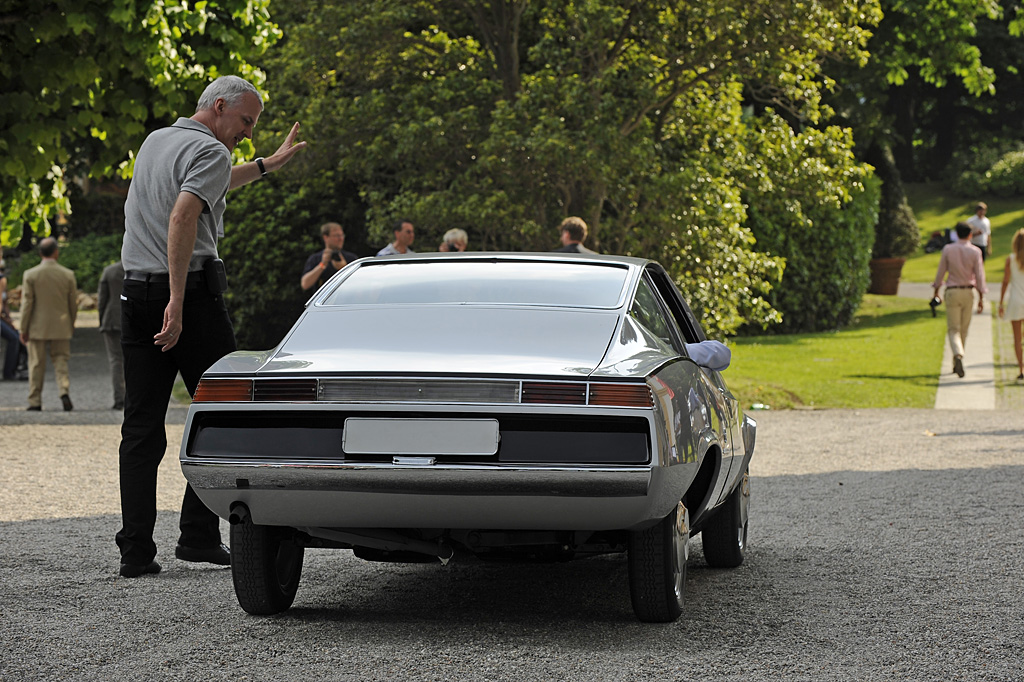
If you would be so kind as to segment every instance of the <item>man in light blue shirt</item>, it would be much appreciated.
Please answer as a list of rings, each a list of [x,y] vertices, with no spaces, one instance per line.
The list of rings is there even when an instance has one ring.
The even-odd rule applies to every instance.
[[[378,252],[376,256],[401,255],[415,252],[410,248],[415,236],[413,224],[409,220],[401,219],[395,221],[393,226],[394,238],[394,242],[390,243]]]

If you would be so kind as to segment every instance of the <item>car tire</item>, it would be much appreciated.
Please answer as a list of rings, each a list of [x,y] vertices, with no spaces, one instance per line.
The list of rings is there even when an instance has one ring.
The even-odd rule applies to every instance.
[[[232,576],[237,599],[243,610],[252,615],[271,615],[285,611],[292,605],[300,580],[305,547],[294,541],[294,531],[289,528],[256,525],[247,517],[230,527]]]
[[[704,554],[708,565],[714,568],[733,568],[742,564],[747,546],[748,520],[748,510],[750,494],[749,472],[744,472],[742,479],[721,507],[708,522],[701,532]]]
[[[680,502],[673,511],[651,528],[630,533],[628,548],[628,566],[631,600],[637,618],[644,622],[673,622],[682,614],[687,570],[689,527],[689,516],[685,506]]]

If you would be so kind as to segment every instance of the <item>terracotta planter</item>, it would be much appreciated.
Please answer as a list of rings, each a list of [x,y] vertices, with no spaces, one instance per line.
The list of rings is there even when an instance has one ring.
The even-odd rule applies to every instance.
[[[870,285],[867,293],[883,295],[897,295],[902,268],[905,262],[905,258],[880,258],[869,261],[870,273]]]

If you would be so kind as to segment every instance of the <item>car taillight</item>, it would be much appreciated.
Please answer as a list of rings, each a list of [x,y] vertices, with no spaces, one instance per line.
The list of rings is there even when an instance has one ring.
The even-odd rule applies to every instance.
[[[651,407],[653,403],[651,392],[647,384],[600,384],[592,383],[589,387],[589,397],[588,404],[606,406],[639,407]]]
[[[522,386],[521,403],[542,403],[551,404],[586,405],[586,383],[554,383],[524,382]]]
[[[253,398],[253,380],[221,379],[201,379],[193,397],[193,402],[250,402]]]

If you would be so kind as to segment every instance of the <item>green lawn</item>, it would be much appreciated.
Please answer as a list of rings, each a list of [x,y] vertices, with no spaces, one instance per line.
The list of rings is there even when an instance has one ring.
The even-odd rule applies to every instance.
[[[907,184],[908,201],[913,209],[921,231],[923,245],[932,232],[954,227],[957,221],[968,219],[974,213],[973,208],[979,198],[952,197],[944,194],[940,184]],[[985,272],[990,284],[989,297],[997,301],[1006,256],[1010,253],[1011,236],[1019,229],[1024,228],[1024,198],[1004,199],[981,197],[989,206],[987,215],[992,225],[992,254],[986,262]],[[902,281],[932,283],[938,266],[939,253],[926,254],[920,249],[917,254],[908,259],[902,271]]]
[[[787,409],[796,407],[843,408],[907,407],[931,408],[934,404],[945,338],[945,320],[943,316],[933,318],[925,301],[898,297],[866,295],[853,325],[839,332],[737,338],[730,342],[733,353],[732,366],[723,373],[729,387],[747,410],[755,403],[767,404],[773,409]]]
[[[738,338],[732,341],[733,365],[724,373],[727,383],[746,408],[758,402],[777,410],[800,407],[864,408],[875,407],[933,407],[945,338],[945,316],[932,318],[927,303],[919,299],[866,295],[853,325],[839,332]],[[977,198],[947,196],[939,184],[913,184],[907,186],[908,199],[919,223],[923,244],[933,231],[940,231],[972,216]],[[982,199],[989,205],[988,215],[993,227],[993,253],[986,263],[990,301],[997,301],[1005,261],[1013,234],[1024,225],[1024,199]],[[902,281],[930,283],[934,279],[940,253],[926,254],[921,250],[907,261],[902,272]],[[1013,382],[1016,372],[1011,347],[1007,346],[998,365],[1008,377],[996,380],[1003,392],[1019,403],[1024,395]],[[1001,404],[1007,404],[1007,397],[1001,394]]]

